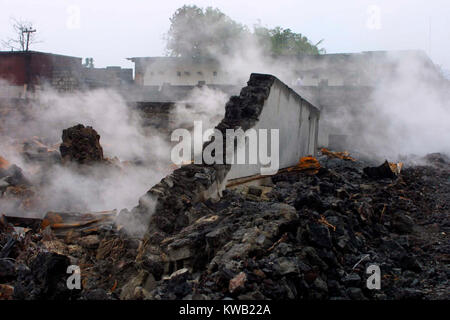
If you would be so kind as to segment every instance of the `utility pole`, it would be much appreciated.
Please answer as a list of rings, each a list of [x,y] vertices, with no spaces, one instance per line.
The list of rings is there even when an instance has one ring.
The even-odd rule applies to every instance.
[[[30,34],[36,32],[36,29],[32,29],[30,26],[30,28],[26,28],[22,31],[23,35],[25,32],[27,35],[26,46],[26,50],[24,51],[28,51],[29,49],[29,42]]]

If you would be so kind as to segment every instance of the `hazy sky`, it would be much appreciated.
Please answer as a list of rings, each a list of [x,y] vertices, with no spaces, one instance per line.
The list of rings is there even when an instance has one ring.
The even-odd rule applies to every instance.
[[[165,43],[163,37],[169,28],[169,19],[176,10],[184,4],[195,4],[202,7],[211,6],[218,8],[233,19],[250,27],[259,21],[268,27],[281,26],[303,34],[315,42],[324,39],[323,45],[328,53],[369,51],[370,50],[394,50],[417,49],[426,51],[436,63],[450,70],[450,46],[447,42],[450,38],[450,0],[319,0],[305,1],[301,0],[251,1],[234,0],[208,1],[168,0],[163,1],[139,0],[116,1],[108,0],[35,0],[0,0],[0,40],[12,36],[11,18],[15,18],[32,21],[37,29],[39,38],[42,42],[33,46],[34,50],[84,57],[93,57],[96,66],[117,65],[131,67],[132,63],[124,58],[136,56],[156,56],[164,54]],[[430,21],[431,23],[431,43],[430,40]]]

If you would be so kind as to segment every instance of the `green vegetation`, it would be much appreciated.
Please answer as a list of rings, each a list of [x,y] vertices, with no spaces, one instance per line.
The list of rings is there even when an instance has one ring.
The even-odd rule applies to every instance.
[[[216,8],[208,7],[204,9],[193,5],[185,5],[178,9],[170,19],[171,25],[167,35],[167,54],[171,56],[190,57],[202,57],[213,56],[217,54],[229,54],[235,44],[243,45],[248,44],[248,40],[252,38],[260,45],[267,54],[275,56],[284,55],[315,54],[320,54],[326,51],[318,47],[322,40],[315,44],[311,43],[309,39],[301,34],[281,27],[276,27],[272,29],[261,26],[255,26],[252,33],[247,27],[233,20]]]

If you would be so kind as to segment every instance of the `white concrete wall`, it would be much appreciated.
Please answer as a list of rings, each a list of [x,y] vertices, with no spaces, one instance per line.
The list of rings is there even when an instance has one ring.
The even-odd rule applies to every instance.
[[[199,81],[204,81],[208,84],[229,84],[229,74],[220,69],[220,65],[218,63],[210,62],[205,62],[197,63],[184,60],[177,61],[161,59],[150,63],[146,66],[143,83],[146,86],[158,86],[164,83],[169,83],[172,85],[197,85]]]
[[[304,100],[280,81],[276,79],[273,85],[268,98],[265,102],[257,124],[252,128],[257,129],[279,129],[279,169],[286,168],[297,164],[300,158],[309,155],[315,155],[317,146],[319,113],[317,109]],[[261,165],[242,165],[234,164],[227,176],[228,180],[260,174]],[[268,138],[270,143],[270,134]],[[270,146],[268,149],[270,155]],[[246,147],[248,151],[248,145]]]

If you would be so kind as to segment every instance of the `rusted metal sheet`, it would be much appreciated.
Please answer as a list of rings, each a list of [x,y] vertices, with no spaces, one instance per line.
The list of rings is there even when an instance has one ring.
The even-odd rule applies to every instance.
[[[42,222],[42,219],[36,218],[23,217],[13,216],[6,216],[2,215],[0,218],[0,224],[4,224],[8,223],[13,225],[15,227],[19,227],[32,229],[35,232],[39,230]]]
[[[35,231],[43,230],[48,227],[50,227],[55,235],[60,236],[65,236],[70,233],[88,234],[89,233],[96,230],[103,225],[109,224],[113,224],[117,213],[116,209],[111,211],[91,212],[84,213],[74,212],[49,212],[42,218],[7,216],[4,215],[0,216],[0,225],[12,224],[15,227],[29,228]]]

